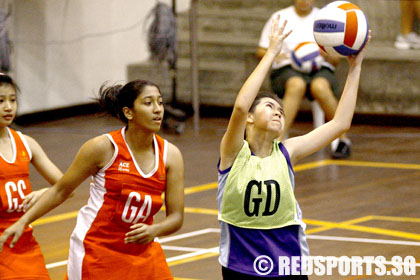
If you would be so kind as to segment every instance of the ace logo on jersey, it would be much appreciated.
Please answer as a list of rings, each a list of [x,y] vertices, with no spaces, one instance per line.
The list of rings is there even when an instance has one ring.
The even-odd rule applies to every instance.
[[[128,162],[121,161],[118,167],[118,171],[129,172],[130,172],[130,163]]]

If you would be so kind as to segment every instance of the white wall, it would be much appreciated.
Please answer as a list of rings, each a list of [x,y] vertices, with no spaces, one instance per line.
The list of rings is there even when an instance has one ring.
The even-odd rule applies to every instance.
[[[12,64],[13,69],[10,74],[15,78],[21,90],[21,94],[19,98],[19,114],[38,112],[44,110],[88,103],[105,80],[112,83],[125,81],[127,64],[145,61],[149,56],[147,46],[146,31],[144,24],[146,17],[154,6],[157,0],[12,0],[13,12],[10,22],[11,38],[13,43]],[[190,0],[177,0],[177,12],[188,10]],[[160,0],[171,6],[173,0]]]

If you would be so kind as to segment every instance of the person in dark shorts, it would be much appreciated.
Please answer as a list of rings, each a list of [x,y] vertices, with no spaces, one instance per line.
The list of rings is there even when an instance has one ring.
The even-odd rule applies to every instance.
[[[300,107],[302,100],[306,97],[311,101],[316,100],[323,111],[327,120],[331,120],[336,110],[338,102],[338,82],[334,72],[339,60],[338,58],[332,57],[322,52],[323,58],[322,67],[308,74],[300,72],[291,67],[291,60],[290,55],[297,45],[303,42],[315,42],[313,34],[313,25],[315,16],[319,9],[313,5],[316,0],[294,0],[294,5],[278,11],[274,13],[266,23],[261,35],[256,55],[260,60],[264,55],[268,46],[272,20],[280,15],[283,20],[287,20],[289,26],[295,27],[292,34],[285,39],[283,48],[281,52],[273,63],[270,78],[272,89],[282,100],[286,118],[285,130],[281,138],[286,138],[289,130],[294,121]],[[346,158],[350,156],[351,140],[344,134],[339,137],[338,144],[332,146],[332,158]]]

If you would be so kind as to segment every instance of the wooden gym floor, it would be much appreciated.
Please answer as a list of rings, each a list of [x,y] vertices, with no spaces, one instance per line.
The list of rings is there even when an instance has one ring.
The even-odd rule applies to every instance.
[[[393,256],[414,256],[420,263],[420,131],[418,127],[356,125],[352,126],[349,134],[353,143],[351,159],[345,160],[331,160],[327,150],[321,151],[295,166],[296,178],[296,196],[300,204],[307,227],[308,242],[312,256],[385,256],[388,261]],[[217,249],[219,238],[216,204],[218,146],[227,124],[227,118],[201,118],[199,133],[194,133],[190,119],[183,135],[176,135],[162,131],[161,135],[179,147],[183,154],[185,163],[185,223],[179,232],[161,239],[169,265],[175,279],[221,279]],[[86,115],[77,117],[14,127],[38,140],[49,156],[63,171],[67,169],[82,143],[95,136],[122,127],[120,122],[111,118]],[[70,236],[75,224],[77,212],[87,201],[89,193],[87,180],[75,191],[75,196],[33,224],[36,237],[40,244],[52,279],[64,279]],[[339,276],[337,270],[333,270],[333,276],[310,276],[311,279],[384,279],[379,276]],[[290,135],[303,134],[311,129],[311,123],[297,122]],[[33,190],[45,187],[46,183],[33,169],[31,176]],[[402,276],[397,279],[414,279],[420,276]],[[164,216],[161,210],[156,220]],[[419,265],[415,274],[420,275]]]

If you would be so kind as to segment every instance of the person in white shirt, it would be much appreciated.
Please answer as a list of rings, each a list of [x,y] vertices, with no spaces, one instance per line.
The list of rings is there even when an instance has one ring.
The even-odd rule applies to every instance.
[[[326,119],[330,121],[333,117],[337,107],[338,82],[334,73],[335,67],[339,62],[339,58],[329,56],[321,51],[324,59],[321,69],[308,73],[303,73],[296,70],[291,67],[291,53],[298,44],[304,42],[315,42],[313,31],[313,25],[316,14],[319,10],[314,4],[315,0],[295,0],[293,5],[273,13],[265,25],[261,35],[256,55],[260,60],[264,55],[268,49],[269,41],[269,36],[273,19],[279,15],[283,20],[287,20],[289,26],[294,26],[293,31],[284,41],[282,50],[272,65],[272,72],[270,76],[271,85],[273,90],[282,100],[286,118],[285,129],[282,137],[285,138],[298,112],[302,101],[305,96],[311,101],[316,100],[324,112]],[[337,146],[332,149],[332,158],[346,158],[350,156],[350,150],[351,142],[347,135],[341,135]]]

